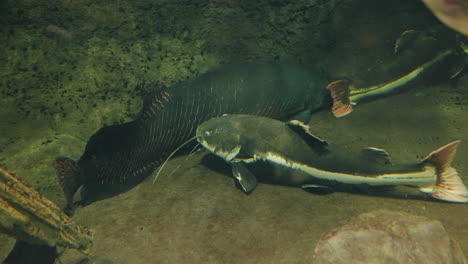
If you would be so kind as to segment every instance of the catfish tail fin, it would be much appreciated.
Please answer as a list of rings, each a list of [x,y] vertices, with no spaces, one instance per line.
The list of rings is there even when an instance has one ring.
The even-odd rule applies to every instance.
[[[342,117],[352,112],[353,110],[353,105],[350,98],[350,94],[349,81],[347,80],[337,80],[330,83],[327,87],[330,91],[331,96],[333,101],[332,110],[333,115],[338,118],[338,117]]]
[[[79,167],[77,162],[69,158],[65,157],[60,157],[55,160],[53,165],[56,169],[56,173],[65,196],[67,203],[67,209],[72,209],[73,205],[73,199],[74,195],[78,189],[83,183],[80,179],[80,172]]]
[[[460,142],[461,141],[457,140],[439,148],[429,154],[422,162],[431,164],[437,168],[437,179],[435,185],[428,191],[426,187],[424,191],[429,192],[430,196],[436,199],[450,202],[463,203],[468,203],[468,190],[459,176],[455,168],[451,167],[451,163],[455,155],[457,147]]]

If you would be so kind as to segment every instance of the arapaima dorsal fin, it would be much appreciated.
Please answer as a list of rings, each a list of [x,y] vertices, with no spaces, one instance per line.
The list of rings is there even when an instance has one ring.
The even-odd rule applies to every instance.
[[[297,120],[292,120],[288,122],[285,125],[301,136],[308,145],[315,150],[322,152],[326,152],[327,150],[328,143],[325,141],[314,135],[309,131],[310,127],[302,122]]]
[[[152,93],[150,97],[144,103],[144,105],[142,113],[142,118],[145,120],[152,117],[152,116],[156,114],[170,101],[171,97],[171,95],[167,88],[160,88]]]

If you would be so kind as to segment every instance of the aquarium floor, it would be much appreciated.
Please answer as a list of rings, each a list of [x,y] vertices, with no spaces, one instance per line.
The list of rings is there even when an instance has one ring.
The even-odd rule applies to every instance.
[[[184,156],[171,160],[155,184],[149,179],[129,192],[110,199],[98,202],[76,211],[75,220],[97,230],[93,254],[111,259],[118,263],[311,263],[315,245],[322,233],[347,222],[358,214],[378,209],[387,209],[407,212],[441,221],[450,236],[459,243],[465,255],[468,256],[468,209],[466,204],[454,204],[415,199],[384,197],[345,193],[334,193],[327,195],[317,195],[305,192],[297,188],[260,184],[249,196],[236,189],[231,178],[222,174],[230,171],[226,167],[215,170],[208,169],[202,162],[202,154],[187,160]],[[465,157],[468,153],[468,107],[459,96],[468,93],[446,85],[428,87],[419,86],[403,94],[393,96],[361,105],[350,115],[341,119],[334,119],[327,111],[314,115],[310,123],[312,132],[329,141],[358,149],[370,146],[386,149],[394,162],[406,162],[417,161],[435,149],[456,139],[462,140],[453,164],[459,172],[464,182],[468,185],[468,164]],[[174,174],[170,174],[178,165],[182,165]]]

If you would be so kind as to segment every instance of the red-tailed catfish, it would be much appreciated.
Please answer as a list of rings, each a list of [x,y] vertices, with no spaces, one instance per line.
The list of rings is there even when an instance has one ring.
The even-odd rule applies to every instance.
[[[310,189],[337,188],[341,189],[345,186],[366,186],[370,187],[385,186],[409,186],[414,187],[436,199],[449,202],[462,203],[468,203],[468,190],[455,170],[451,165],[459,141],[455,141],[437,149],[429,154],[426,158],[418,162],[403,164],[392,164],[384,150],[376,148],[366,148],[359,151],[353,151],[327,142],[311,134],[308,127],[298,120],[283,122],[265,117],[249,115],[227,115],[207,120],[199,126],[196,132],[196,139],[203,147],[231,164],[233,175],[244,192],[249,193],[255,188],[258,176],[262,181],[275,184],[295,186]]]

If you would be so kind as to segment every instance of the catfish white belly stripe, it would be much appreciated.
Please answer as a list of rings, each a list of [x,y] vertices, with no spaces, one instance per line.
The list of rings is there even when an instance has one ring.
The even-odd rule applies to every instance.
[[[403,184],[419,186],[428,186],[434,183],[436,179],[436,169],[432,166],[427,166],[423,171],[401,174],[387,174],[377,175],[372,177],[327,171],[326,171],[311,167],[307,165],[287,160],[277,154],[270,152],[265,153],[261,153],[254,155],[254,159],[248,163],[259,160],[266,161],[285,166],[294,169],[300,170],[314,177],[326,180],[332,180],[343,183],[350,184],[386,185],[399,185]]]

